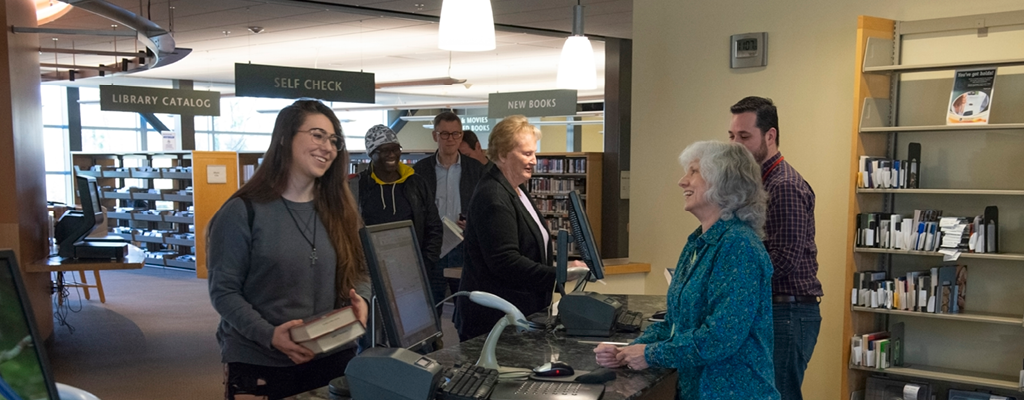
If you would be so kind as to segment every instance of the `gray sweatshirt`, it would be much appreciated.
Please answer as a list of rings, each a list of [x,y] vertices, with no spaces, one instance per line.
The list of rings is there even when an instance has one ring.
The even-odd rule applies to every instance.
[[[254,215],[251,233],[245,204],[242,199],[234,198],[224,204],[211,221],[207,254],[207,264],[209,272],[209,289],[212,305],[221,316],[217,334],[224,363],[235,362],[277,367],[296,365],[285,355],[271,345],[274,327],[290,320],[306,318],[338,307],[335,285],[336,254],[325,227],[319,218],[314,218],[314,202],[302,203],[278,201],[260,204],[252,201]],[[312,231],[314,225],[317,260],[313,266],[310,260]],[[365,298],[370,298],[369,278],[356,291]],[[294,221],[285,207],[286,202],[294,217]],[[307,234],[304,239],[299,227]]]

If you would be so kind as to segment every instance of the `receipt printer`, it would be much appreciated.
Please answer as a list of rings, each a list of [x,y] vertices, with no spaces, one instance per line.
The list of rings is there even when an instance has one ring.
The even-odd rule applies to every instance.
[[[385,348],[378,347],[368,349],[350,361],[345,371],[353,400],[426,400],[433,399],[442,375],[443,367],[436,361],[411,351],[401,348]]]
[[[592,336],[607,337],[611,335],[617,315],[622,309],[622,304],[613,298],[593,292],[571,292],[561,299],[558,306],[560,320],[568,335],[577,336]]]

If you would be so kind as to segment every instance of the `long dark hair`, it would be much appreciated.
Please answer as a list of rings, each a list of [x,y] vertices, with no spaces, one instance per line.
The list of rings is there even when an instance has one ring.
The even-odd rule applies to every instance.
[[[365,281],[368,277],[365,267],[365,259],[358,233],[362,221],[347,181],[350,158],[346,148],[338,150],[338,155],[324,175],[314,180],[315,208],[327,230],[336,252],[336,290],[343,303],[347,302],[349,289],[354,288],[358,282]],[[249,181],[232,195],[260,203],[265,203],[279,199],[288,186],[292,163],[292,141],[300,127],[310,114],[321,114],[327,117],[338,135],[343,136],[339,120],[331,109],[317,100],[299,100],[281,110],[276,120],[271,139],[271,143],[263,158],[263,162]]]

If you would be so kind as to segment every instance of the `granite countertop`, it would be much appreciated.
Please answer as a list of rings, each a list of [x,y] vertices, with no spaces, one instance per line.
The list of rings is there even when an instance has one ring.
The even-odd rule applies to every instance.
[[[562,332],[553,332],[532,331],[516,333],[514,328],[508,327],[501,336],[495,354],[500,367],[532,368],[550,361],[559,361],[567,363],[578,371],[591,371],[598,368],[593,352],[594,343],[584,343],[605,341],[616,342],[629,342],[639,334],[614,334],[609,338],[579,337],[568,337]],[[624,400],[636,398],[645,391],[667,378],[673,375],[674,371],[669,369],[652,368],[642,371],[634,371],[626,369],[616,369],[617,379],[607,382],[603,400]],[[481,336],[429,354],[427,356],[447,366],[475,363],[479,356],[485,337]],[[640,311],[648,318],[654,311],[665,309],[665,296],[612,295],[629,310]],[[295,397],[300,400],[335,400],[329,397],[326,387]]]

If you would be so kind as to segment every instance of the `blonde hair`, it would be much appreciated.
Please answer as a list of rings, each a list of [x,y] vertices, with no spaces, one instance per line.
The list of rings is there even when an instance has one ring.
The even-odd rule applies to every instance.
[[[522,115],[512,115],[504,118],[493,128],[489,136],[488,146],[486,150],[487,157],[493,161],[498,161],[512,151],[516,146],[521,138],[527,133],[533,134],[536,140],[541,139],[541,131],[535,126],[529,123],[527,118]]]

